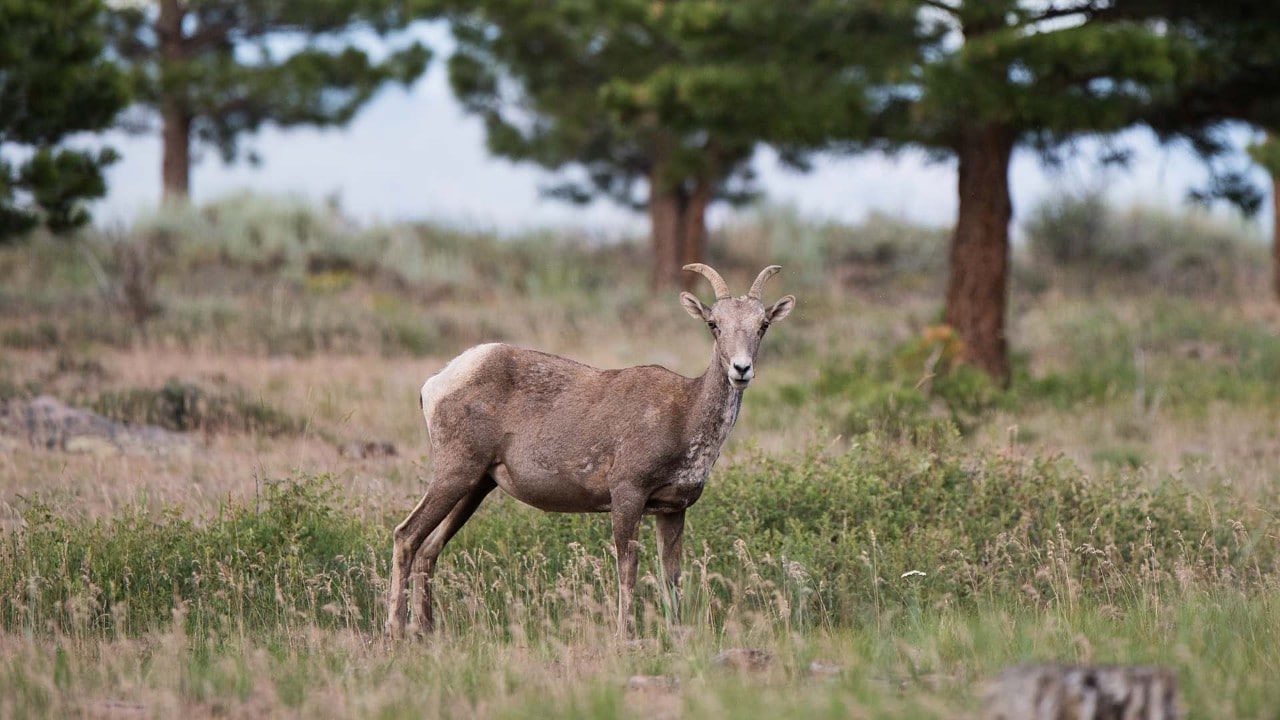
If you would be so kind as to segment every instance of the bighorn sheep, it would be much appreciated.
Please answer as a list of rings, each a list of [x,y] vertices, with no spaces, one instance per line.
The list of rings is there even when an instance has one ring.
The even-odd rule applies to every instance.
[[[560,357],[502,344],[477,345],[458,356],[423,384],[420,401],[432,448],[434,470],[423,499],[395,530],[387,631],[394,636],[403,635],[408,619],[410,568],[420,585],[414,619],[421,633],[434,628],[430,579],[441,551],[495,487],[532,506],[550,512],[610,512],[619,571],[619,633],[632,633],[633,595],[637,572],[636,536],[642,515],[655,514],[665,579],[672,591],[678,588],[685,510],[702,495],[704,484],[738,416],[744,390],[755,375],[755,357],[766,328],[790,314],[796,300],[789,294],[768,308],[760,301],[763,286],[781,267],[765,267],[745,296],[733,298],[720,274],[704,264],[690,264],[683,269],[703,274],[713,285],[717,301],[709,308],[689,292],[679,294],[688,314],[707,323],[714,338],[712,361],[702,376],[689,379],[657,365],[603,371]]]

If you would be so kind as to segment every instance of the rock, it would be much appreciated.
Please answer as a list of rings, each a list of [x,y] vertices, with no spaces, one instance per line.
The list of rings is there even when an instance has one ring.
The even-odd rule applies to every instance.
[[[678,679],[673,676],[633,675],[626,681],[626,690],[631,691],[673,692],[679,689],[680,684]]]
[[[181,435],[151,426],[132,426],[113,421],[98,414],[69,406],[50,396],[40,396],[28,401],[14,400],[0,403],[0,434],[33,447],[77,453],[85,453],[104,456],[128,452],[168,454],[176,450],[189,449],[190,441]]]
[[[772,654],[764,650],[747,648],[733,648],[722,651],[714,657],[714,663],[721,667],[745,671],[764,671],[772,662],[773,658]]]
[[[1068,666],[1049,664],[1017,666],[1005,669],[987,689],[983,720],[1124,720],[1128,718],[1143,718],[1147,720],[1177,720],[1180,702],[1177,677],[1172,670],[1154,666]]]
[[[395,445],[389,442],[366,441],[345,443],[339,447],[340,456],[356,459],[364,459],[390,457],[394,457],[398,455]]]

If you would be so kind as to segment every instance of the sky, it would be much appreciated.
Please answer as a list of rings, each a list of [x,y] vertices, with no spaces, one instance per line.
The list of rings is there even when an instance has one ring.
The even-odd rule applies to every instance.
[[[239,192],[302,196],[318,203],[335,195],[346,213],[360,223],[425,220],[510,232],[536,227],[565,227],[612,235],[641,234],[647,229],[646,217],[602,200],[582,207],[540,197],[537,189],[552,176],[532,165],[516,164],[487,155],[481,120],[466,115],[449,90],[444,59],[449,47],[448,31],[437,25],[418,30],[422,39],[438,53],[425,76],[407,90],[399,86],[385,88],[347,127],[339,129],[267,129],[245,142],[263,157],[261,165],[224,165],[214,151],[199,153],[193,166],[192,193],[197,204]],[[917,151],[894,155],[820,156],[811,173],[801,174],[780,166],[771,152],[764,149],[753,158],[767,202],[792,205],[812,217],[856,222],[877,211],[931,225],[951,226],[957,207],[955,162],[933,162]],[[1135,153],[1128,168],[1099,168],[1090,158],[1097,144],[1085,139],[1080,155],[1060,168],[1045,169],[1032,151],[1015,152],[1010,176],[1016,220],[1048,197],[1099,189],[1117,205],[1145,204],[1175,206],[1182,204],[1189,189],[1205,180],[1203,165],[1183,148],[1160,148],[1148,132],[1130,131],[1120,141]],[[111,132],[105,140],[123,156],[108,172],[109,195],[93,208],[98,224],[120,224],[156,207],[161,193],[161,145],[159,136]],[[743,210],[716,206],[709,222],[722,223]]]

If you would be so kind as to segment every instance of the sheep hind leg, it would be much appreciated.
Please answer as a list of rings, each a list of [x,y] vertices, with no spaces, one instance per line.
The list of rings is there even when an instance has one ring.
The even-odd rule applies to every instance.
[[[457,503],[449,514],[430,534],[424,542],[415,557],[411,576],[414,584],[413,621],[419,633],[429,633],[435,629],[431,584],[438,558],[444,548],[470,518],[492,490],[496,488],[496,484],[491,477],[486,476],[483,482]]]
[[[387,632],[393,637],[403,636],[408,622],[409,589],[408,584],[412,562],[431,533],[440,525],[459,503],[487,480],[487,468],[459,463],[450,463],[438,458],[432,479],[424,496],[406,519],[395,528],[388,606]]]
[[[664,576],[665,594],[664,599],[669,605],[670,618],[676,626],[681,623],[680,591],[681,587],[681,566],[685,519],[685,510],[656,515],[657,532],[660,549],[660,560]]]

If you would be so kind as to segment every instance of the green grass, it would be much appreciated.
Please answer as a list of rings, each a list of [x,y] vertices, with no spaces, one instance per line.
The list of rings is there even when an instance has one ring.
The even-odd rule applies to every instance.
[[[1277,522],[1261,505],[1239,499],[1225,485],[1194,491],[1175,478],[1153,483],[1120,472],[1092,481],[1066,460],[1018,459],[997,453],[968,451],[953,439],[928,449],[867,435],[839,454],[815,452],[789,459],[757,456],[722,469],[690,520],[690,612],[715,625],[725,622],[716,607],[770,614],[797,627],[855,625],[891,606],[968,606],[1011,599],[1049,606],[1085,602],[1128,606],[1185,586],[1248,591],[1280,577],[1280,555],[1273,542]],[[175,509],[157,516],[134,510],[89,523],[50,501],[28,500],[20,529],[8,536],[0,562],[0,619],[9,631],[148,631],[168,621],[175,602],[186,605],[192,631],[207,627],[271,630],[299,617],[319,626],[371,630],[379,626],[388,530],[399,518],[364,518],[342,503],[333,478],[303,478],[267,483],[252,503],[227,503],[212,517],[194,520]],[[466,607],[495,634],[515,623],[552,622],[574,616],[582,596],[607,606],[615,582],[604,516],[545,514],[498,495],[449,549],[447,603]],[[517,604],[493,602],[493,587],[502,587]],[[564,581],[571,592],[563,597],[546,592]],[[923,579],[901,581],[910,570],[927,573]]]

